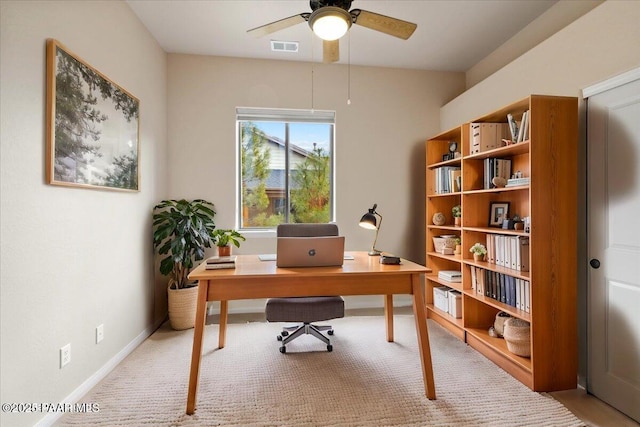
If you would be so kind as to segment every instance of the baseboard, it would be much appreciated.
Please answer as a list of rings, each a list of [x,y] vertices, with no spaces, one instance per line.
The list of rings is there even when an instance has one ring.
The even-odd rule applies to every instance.
[[[162,318],[153,325],[144,330],[126,346],[97,371],[86,380],[60,403],[65,404],[73,404],[77,402],[110,373],[120,363],[142,343],[158,329],[166,319]],[[62,417],[65,413],[59,412],[50,413],[36,424],[37,427],[47,427],[51,426]]]

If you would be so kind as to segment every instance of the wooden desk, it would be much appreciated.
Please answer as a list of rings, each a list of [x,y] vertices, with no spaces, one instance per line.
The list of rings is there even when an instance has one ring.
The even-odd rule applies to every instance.
[[[425,267],[403,259],[401,265],[381,265],[378,257],[371,257],[365,252],[351,252],[355,260],[345,260],[343,267],[293,268],[277,268],[274,261],[260,261],[257,255],[238,255],[235,269],[217,270],[206,270],[204,263],[192,271],[188,278],[198,281],[198,295],[186,412],[190,416],[195,410],[207,301],[220,301],[220,322],[218,347],[223,348],[225,344],[227,320],[227,304],[229,300],[281,297],[341,295],[384,295],[387,341],[393,342],[393,294],[413,294],[413,308],[426,397],[435,400],[435,391],[425,311],[424,293],[421,275],[430,271]],[[273,357],[281,357],[275,353]]]

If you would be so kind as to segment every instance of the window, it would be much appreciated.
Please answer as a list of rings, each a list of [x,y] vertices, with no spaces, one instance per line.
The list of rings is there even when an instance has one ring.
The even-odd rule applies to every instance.
[[[282,223],[321,223],[334,221],[334,192],[333,165],[335,112],[326,111],[237,108],[237,128],[239,157],[239,201],[238,212],[240,229],[256,229],[273,228]]]

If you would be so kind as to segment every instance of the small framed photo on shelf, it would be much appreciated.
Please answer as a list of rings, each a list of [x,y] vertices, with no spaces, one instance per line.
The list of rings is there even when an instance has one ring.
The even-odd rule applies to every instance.
[[[503,224],[504,220],[508,219],[508,215],[510,203],[508,202],[491,202],[490,206],[489,219],[489,226],[501,228]]]

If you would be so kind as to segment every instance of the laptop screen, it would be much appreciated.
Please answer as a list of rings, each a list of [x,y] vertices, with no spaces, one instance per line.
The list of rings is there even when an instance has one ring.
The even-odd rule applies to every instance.
[[[321,236],[317,237],[277,237],[277,244],[276,265],[279,267],[308,267],[339,266],[343,265],[344,257],[344,236]]]

